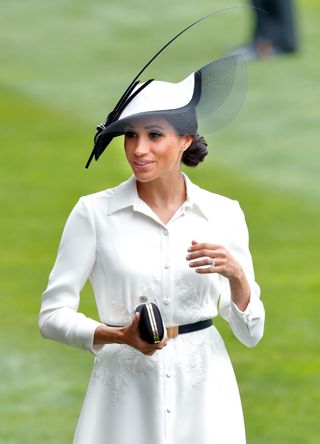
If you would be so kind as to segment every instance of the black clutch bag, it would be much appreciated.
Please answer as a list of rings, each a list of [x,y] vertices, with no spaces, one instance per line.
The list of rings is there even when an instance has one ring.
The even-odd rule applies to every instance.
[[[156,304],[152,303],[145,303],[140,305],[136,308],[136,312],[140,313],[139,329],[140,337],[145,341],[151,344],[155,344],[161,342],[164,336],[164,328],[162,319],[160,311]]]

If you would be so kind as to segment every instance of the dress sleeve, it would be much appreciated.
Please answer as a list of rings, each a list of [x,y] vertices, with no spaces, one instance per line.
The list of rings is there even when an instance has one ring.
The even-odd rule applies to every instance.
[[[263,305],[260,299],[260,289],[255,280],[253,265],[251,255],[249,249],[249,237],[244,215],[238,203],[234,201],[234,211],[230,214],[228,224],[229,228],[228,239],[228,250],[242,266],[250,287],[250,301],[244,313],[236,306],[231,299],[230,285],[228,279],[220,275],[220,290],[219,313],[224,319],[228,321],[235,336],[244,344],[249,347],[253,347],[259,342],[263,335],[264,327],[265,313]]]
[[[79,306],[81,290],[90,274],[96,259],[96,235],[93,221],[82,197],[71,213],[64,228],[55,264],[49,278],[47,289],[43,292],[39,321],[40,331],[43,337],[55,340],[66,344],[95,352],[93,344],[93,338],[96,327],[102,324],[77,311]]]

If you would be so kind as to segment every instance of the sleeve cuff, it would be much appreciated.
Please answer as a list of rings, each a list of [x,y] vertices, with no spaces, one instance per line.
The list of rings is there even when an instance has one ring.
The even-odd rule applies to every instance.
[[[262,306],[260,299],[250,297],[250,301],[249,301],[248,305],[244,311],[241,311],[236,304],[232,301],[231,302],[231,312],[232,316],[235,316],[240,319],[244,320],[248,323],[256,319],[261,317],[262,312],[261,309],[261,304]]]
[[[265,314],[263,305],[259,298],[252,297],[245,311],[241,311],[233,301],[231,301],[230,313],[231,315],[231,326],[233,331],[240,341],[249,347],[253,347],[259,342],[263,335]]]
[[[72,344],[89,351],[96,355],[102,347],[101,345],[94,345],[93,340],[94,342],[94,337],[95,331],[98,326],[103,325],[102,323],[94,320],[90,318],[85,318],[85,323],[83,319],[79,324],[79,326],[73,334],[74,340],[78,344]]]

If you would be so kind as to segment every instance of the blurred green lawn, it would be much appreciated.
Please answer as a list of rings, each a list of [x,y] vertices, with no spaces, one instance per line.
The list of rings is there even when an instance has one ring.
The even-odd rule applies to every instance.
[[[155,2],[146,0],[111,2],[99,0],[9,1],[0,0],[1,69],[0,74],[0,134],[1,152],[0,175],[1,232],[0,283],[1,320],[0,329],[0,442],[6,444],[70,443],[81,406],[92,364],[91,355],[40,338],[37,325],[40,295],[46,285],[66,217],[79,196],[115,185],[130,174],[118,142],[114,142],[99,162],[86,171],[84,165],[90,151],[95,124],[101,122],[120,93],[146,60],[173,34],[194,19],[215,9],[236,4],[232,2],[202,0],[196,3],[184,0]],[[319,86],[320,3],[316,0],[299,0],[298,9],[301,50],[298,55],[249,64],[249,89],[246,105],[241,113],[229,127],[209,137],[211,152],[206,164],[188,173],[199,185],[239,200],[246,214],[251,236],[251,247],[267,313],[266,336],[256,349],[248,350],[233,338],[226,325],[220,319],[216,323],[224,335],[238,378],[246,417],[248,444],[314,444],[319,442],[320,357],[319,334],[320,259]],[[177,80],[249,36],[250,10],[242,9],[210,19],[182,39],[164,55],[146,75]],[[91,290],[86,286],[81,309],[95,316]]]

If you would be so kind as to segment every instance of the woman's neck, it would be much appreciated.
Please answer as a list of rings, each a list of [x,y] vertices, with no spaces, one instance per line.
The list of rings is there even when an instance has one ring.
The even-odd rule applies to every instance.
[[[150,182],[141,182],[137,181],[137,189],[139,196],[158,216],[165,225],[180,207],[186,199],[186,185],[183,176],[180,172],[179,174],[169,178],[160,178]]]

